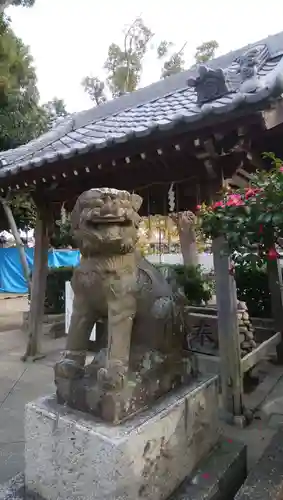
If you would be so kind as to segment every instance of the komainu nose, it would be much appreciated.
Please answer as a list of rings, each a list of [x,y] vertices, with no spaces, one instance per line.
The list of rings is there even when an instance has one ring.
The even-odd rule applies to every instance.
[[[110,197],[108,196],[106,196],[104,201],[104,205],[101,209],[101,215],[107,215],[112,213],[113,207],[113,203]]]

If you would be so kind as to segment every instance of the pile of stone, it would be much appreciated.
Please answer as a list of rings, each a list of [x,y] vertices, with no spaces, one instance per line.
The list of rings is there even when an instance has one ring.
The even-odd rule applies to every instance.
[[[237,310],[238,308],[237,315],[238,315],[239,327],[240,342],[241,354],[243,356],[252,351],[256,347],[256,343],[254,337],[254,331],[249,315],[247,306],[245,302],[238,301]]]

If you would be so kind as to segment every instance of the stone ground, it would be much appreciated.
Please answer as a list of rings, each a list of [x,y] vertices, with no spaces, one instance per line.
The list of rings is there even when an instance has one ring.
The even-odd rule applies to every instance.
[[[26,403],[40,396],[54,392],[53,377],[53,365],[59,357],[65,341],[64,339],[51,339],[45,338],[42,344],[42,350],[46,355],[45,359],[32,363],[22,363],[20,358],[24,351],[26,340],[25,335],[20,330],[22,319],[22,312],[28,309],[27,298],[23,297],[4,299],[0,294],[0,484],[7,481],[18,473],[24,471],[24,409]],[[259,374],[263,381],[254,391],[247,395],[246,400],[247,407],[258,408],[253,423],[243,430],[223,424],[223,432],[232,439],[239,439],[248,445],[248,452],[249,466],[253,465],[260,456],[277,429],[283,422],[283,367],[277,366],[269,361],[264,361],[259,368]]]

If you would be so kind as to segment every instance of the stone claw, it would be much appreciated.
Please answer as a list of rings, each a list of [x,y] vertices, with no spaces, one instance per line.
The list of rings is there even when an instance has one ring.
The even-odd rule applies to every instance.
[[[84,374],[84,369],[80,364],[75,361],[74,360],[65,358],[57,363],[56,364],[54,369],[55,373],[55,378],[59,377],[64,378],[71,379],[82,378]]]
[[[116,362],[111,365],[107,368],[100,368],[97,375],[97,379],[100,384],[106,389],[122,389],[124,385],[125,381],[126,370],[122,363]]]

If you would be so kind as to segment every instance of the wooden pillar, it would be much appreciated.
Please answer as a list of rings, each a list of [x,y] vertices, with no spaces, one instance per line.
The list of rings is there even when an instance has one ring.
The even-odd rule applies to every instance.
[[[280,332],[283,334],[283,292],[282,271],[279,258],[275,260],[268,261],[267,266],[269,289],[271,297],[271,305],[272,315],[274,320],[276,332]],[[282,341],[278,344],[277,349],[277,356],[279,364],[283,364],[283,336],[282,337]]]
[[[212,247],[213,253],[216,284],[216,293],[218,316],[218,332],[220,356],[220,364],[221,380],[223,403],[224,409],[229,416],[236,417],[243,417],[243,404],[242,400],[243,392],[243,380],[242,376],[238,321],[237,312],[237,297],[235,280],[230,271],[231,263],[229,256],[225,254],[225,241],[223,237],[219,237],[213,241]]]
[[[48,269],[48,248],[49,244],[48,231],[48,218],[47,209],[44,210],[38,207],[35,234],[35,241],[34,264],[32,276],[31,295],[31,299],[29,317],[29,336],[26,351],[22,359],[24,361],[29,357],[35,360],[44,356],[40,354],[39,339],[41,334],[43,321],[46,284],[46,281]]]

